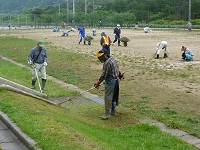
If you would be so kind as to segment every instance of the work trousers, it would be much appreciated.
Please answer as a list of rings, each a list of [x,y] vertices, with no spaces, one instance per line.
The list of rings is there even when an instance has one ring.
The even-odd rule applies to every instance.
[[[107,110],[111,110],[112,106],[112,102],[116,102],[117,106],[118,104],[119,90],[119,86],[118,79],[116,79],[112,77],[109,77],[105,79],[105,95],[104,100],[105,98],[105,109]]]
[[[35,63],[35,66],[33,67],[32,74],[32,80],[36,80],[37,78],[35,70],[36,72],[37,70],[37,74],[39,77],[40,75],[42,79],[46,79],[46,66],[45,66],[42,64]]]

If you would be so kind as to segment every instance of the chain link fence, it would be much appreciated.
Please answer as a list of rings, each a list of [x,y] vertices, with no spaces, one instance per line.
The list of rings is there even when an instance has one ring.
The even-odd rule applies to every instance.
[[[39,20],[42,20],[35,15],[33,14],[23,14],[25,15],[19,14],[0,14],[0,29],[9,29],[9,24],[11,25],[11,29],[16,28],[14,29],[38,28],[52,28],[56,26],[59,26],[60,28],[75,27],[80,26],[84,26],[94,28],[98,28],[98,24],[92,26],[88,23],[78,23],[74,21],[74,20],[68,23],[60,22],[62,23],[57,22],[53,23],[44,23]],[[178,25],[170,24],[166,25],[154,24],[139,24],[138,27],[143,29],[144,27],[148,27],[154,29],[178,29],[183,30],[188,29],[187,22],[183,25]],[[121,27],[124,28],[135,28],[135,24],[131,24],[127,25],[128,24],[122,24]],[[115,27],[115,25],[113,24],[103,24],[103,26],[101,27],[106,28]],[[200,29],[200,25],[194,25],[193,24],[192,29]]]

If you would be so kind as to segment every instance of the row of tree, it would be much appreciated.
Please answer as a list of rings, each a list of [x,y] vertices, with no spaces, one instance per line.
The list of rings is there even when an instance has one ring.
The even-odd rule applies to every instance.
[[[68,0],[68,2],[66,1],[57,5],[49,6],[42,8],[28,9],[20,13],[23,14],[33,14],[37,22],[48,23],[58,22],[57,23],[63,22],[67,22],[68,24],[81,25],[98,26],[99,21],[101,20],[104,26],[113,26],[117,24],[125,25],[129,26],[135,24],[135,22],[143,23],[148,24],[184,24],[188,20],[189,6],[189,0],[130,0],[87,0],[87,4],[85,4],[86,0],[75,0],[75,7],[73,7],[72,0]],[[192,0],[191,7],[192,5],[192,14],[191,18],[193,24],[200,24],[200,8],[199,10],[200,4],[200,0]]]

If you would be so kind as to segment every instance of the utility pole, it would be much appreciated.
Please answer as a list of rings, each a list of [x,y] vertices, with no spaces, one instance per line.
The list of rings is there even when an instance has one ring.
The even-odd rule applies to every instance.
[[[85,0],[85,14],[87,14],[87,0]]]
[[[189,0],[189,6],[188,19],[189,23],[191,20],[191,0]]]
[[[69,9],[68,0],[66,0],[67,4],[67,22],[68,24],[69,13]]]
[[[59,14],[58,12],[59,16],[59,24],[60,22],[60,4],[57,2],[53,2],[54,4],[58,4],[59,8]]]
[[[75,24],[75,19],[74,21],[75,13],[75,0],[73,0],[73,16],[72,25],[74,28]]]
[[[86,1],[88,0],[85,0],[85,14],[87,14],[87,7],[91,4]]]
[[[94,10],[94,0],[93,1],[93,12]]]
[[[75,0],[73,0],[73,19],[75,15]]]

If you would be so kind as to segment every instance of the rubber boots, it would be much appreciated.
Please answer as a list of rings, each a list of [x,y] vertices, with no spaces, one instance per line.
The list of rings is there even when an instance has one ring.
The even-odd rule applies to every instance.
[[[159,59],[159,54],[156,55],[158,56],[154,59]]]
[[[105,116],[103,116],[99,117],[103,120],[105,120],[109,119],[111,114],[111,110],[105,110]]]
[[[112,104],[111,115],[114,115],[115,117],[116,111],[116,102],[112,102]]]
[[[86,45],[86,41],[84,41],[84,45]]]
[[[36,80],[32,80],[32,84],[31,89],[34,89],[35,87]]]
[[[167,58],[168,57],[166,53],[164,53],[164,57],[162,58]]]
[[[42,79],[42,90],[46,90],[46,79]]]

